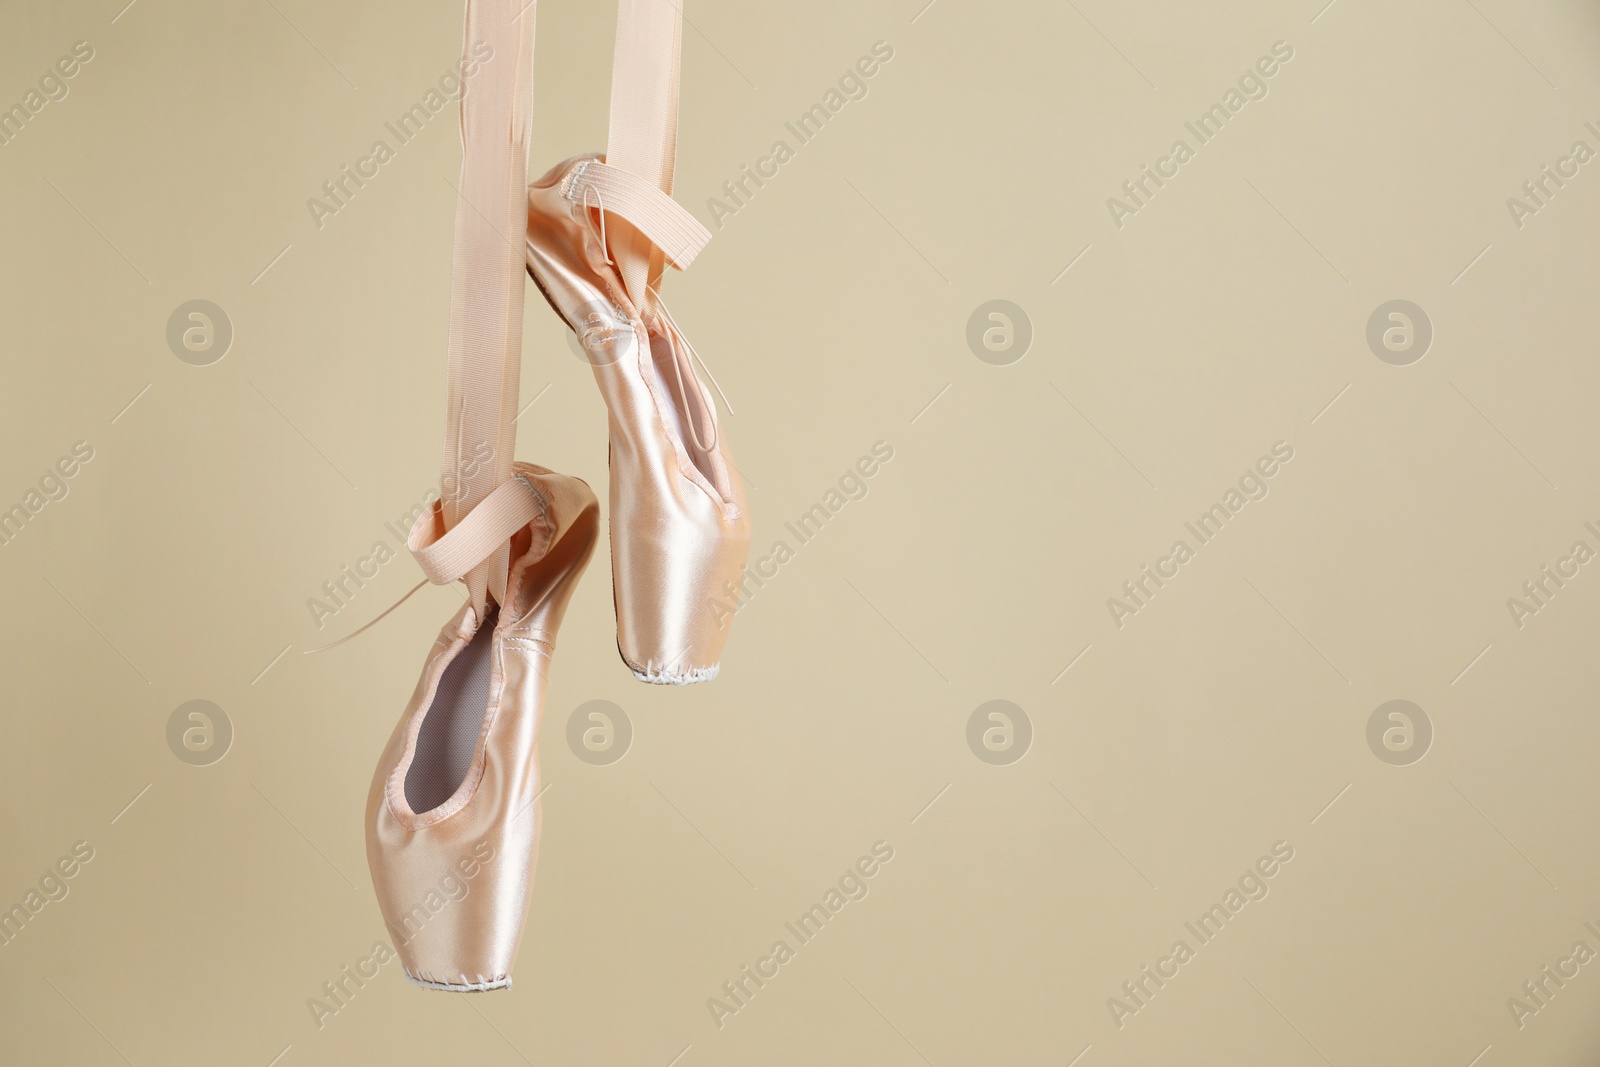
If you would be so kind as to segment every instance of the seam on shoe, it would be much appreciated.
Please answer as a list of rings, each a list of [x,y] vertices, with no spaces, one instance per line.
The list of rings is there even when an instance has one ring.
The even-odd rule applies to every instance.
[[[486,991],[511,987],[512,979],[508,973],[487,978],[480,974],[476,975],[477,981],[473,981],[464,974],[459,975],[461,982],[452,982],[426,971],[421,975],[415,974],[402,966],[402,971],[408,981],[425,988],[459,992]]]
[[[542,542],[536,545],[531,542],[528,550],[518,562],[529,561],[524,567],[543,558],[553,548],[556,527],[550,516],[551,506],[550,500],[536,483],[536,478],[541,474],[554,473],[526,464],[514,464],[515,476],[528,488],[538,502],[540,514],[530,521],[525,528],[537,528],[537,532],[542,535]]]
[[[720,663],[707,668],[693,668],[686,672],[676,672],[660,671],[648,673],[632,670],[636,679],[651,684],[659,684],[679,686],[712,681],[716,678],[720,670]]]
[[[648,331],[641,314],[629,298],[614,267],[590,262],[588,266],[602,286],[611,305],[628,323],[634,334],[638,355],[637,371],[653,406],[653,415],[661,434],[671,449],[679,475],[694,484],[712,500],[725,521],[734,522],[744,513],[737,505],[734,484],[736,473],[730,469],[725,471],[730,487],[730,495],[726,498],[693,462],[682,440],[667,431],[664,410],[666,400],[656,388],[644,360],[653,360]],[[562,196],[570,203],[569,216],[574,223],[581,225],[580,214],[583,208],[563,192]]]
[[[439,824],[464,810],[476,795],[486,774],[488,739],[503,709],[507,687],[505,652],[508,647],[522,652],[539,651],[550,659],[555,645],[551,640],[548,648],[528,648],[514,642],[536,638],[523,638],[517,633],[519,620],[507,620],[503,604],[489,639],[492,643],[490,696],[466,776],[447,800],[425,813],[413,812],[404,796],[404,776],[398,764],[384,791],[392,817],[409,833]],[[556,526],[550,516],[551,502],[534,482],[534,475],[554,473],[530,464],[518,464],[517,475],[533,493],[542,512],[527,525],[543,535],[543,543],[531,546],[511,567],[506,599],[513,602],[529,568],[541,561],[554,546]],[[443,674],[442,667],[430,688],[427,704],[430,710]],[[407,748],[413,761],[421,724],[417,733],[408,737]],[[449,646],[464,645],[479,634],[475,629],[471,638],[461,638],[459,630]],[[521,634],[541,634],[547,631],[534,627],[521,627]],[[408,771],[411,760],[401,759]]]
[[[724,521],[735,522],[742,512],[732,495],[725,497],[693,462],[680,435],[669,432],[664,414],[669,398],[663,396],[656,386],[651,368],[654,358],[648,329],[641,316],[634,315],[629,318],[637,341],[639,365],[637,369],[648,394],[652,400],[657,428],[672,450],[678,474],[706,493],[712,499]],[[732,494],[734,472],[725,470]]]
[[[669,668],[640,667],[623,654],[621,658],[637,680],[651,684],[678,685],[694,684],[714,680],[720,671],[720,662],[706,667],[692,667],[685,670],[676,670]]]
[[[548,658],[552,656],[554,648],[553,644],[530,638],[506,637],[503,641],[505,648],[532,654],[541,654]]]
[[[595,156],[582,156],[568,172],[559,187],[559,196],[572,202],[576,202],[573,193],[574,186],[580,181],[592,162],[597,161]]]

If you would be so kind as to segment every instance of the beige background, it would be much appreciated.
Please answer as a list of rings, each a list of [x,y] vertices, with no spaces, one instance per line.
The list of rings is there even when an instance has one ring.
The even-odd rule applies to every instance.
[[[1600,923],[1595,704],[1600,578],[1589,565],[1519,630],[1505,602],[1600,521],[1593,300],[1600,179],[1591,163],[1519,230],[1505,201],[1600,123],[1600,17],[1590,3],[1493,0],[1178,3],[693,3],[685,33],[679,200],[696,213],[880,39],[895,56],[669,286],[674,310],[734,401],[726,428],[748,481],[760,552],[881,438],[895,458],[739,615],[719,681],[681,690],[637,685],[615,655],[608,568],[598,557],[565,623],[544,728],[543,855],[513,990],[469,999],[415,989],[392,963],[319,1027],[307,1002],[384,936],[365,868],[361,811],[374,762],[455,593],[430,588],[361,640],[309,660],[300,653],[363,623],[417,580],[400,557],[319,632],[305,605],[436,480],[458,137],[448,109],[319,231],[305,204],[457,59],[460,4],[235,0],[40,5],[0,5],[0,101],[9,106],[80,39],[96,56],[0,155],[1,503],[9,508],[79,439],[95,456],[0,554],[4,742],[0,754],[0,905],[10,907],[78,840],[95,856],[0,954],[0,1062],[24,1064],[604,1063],[609,1064],[1581,1064],[1600,1056],[1600,965],[1588,965],[1520,1029],[1505,1002]],[[534,171],[604,143],[613,7],[601,0],[545,0],[539,13]],[[536,294],[528,306],[520,456],[605,486],[604,415],[589,374]],[[1280,439],[1295,459],[1123,629],[1105,604]],[[1105,202],[1281,39],[1295,58],[1123,228]],[[879,839],[895,859],[720,1030],[706,1004]],[[1106,1002],[1175,941],[1279,840],[1295,850],[1269,888],[1119,1029]],[[582,764],[565,743],[567,716],[594,698],[617,702],[634,724],[632,751],[610,767]],[[172,310],[200,297],[224,308],[236,338],[214,366],[180,363],[164,340]],[[1393,298],[1425,308],[1436,337],[1421,362],[1392,367],[1367,348],[1367,317]],[[1419,704],[1436,732],[1426,759],[1391,767],[1367,747],[1367,719],[1391,698]],[[981,363],[964,340],[973,309],[998,297],[1026,309],[1034,343],[1009,367]],[[168,717],[193,698],[222,706],[236,734],[221,762],[190,767],[168,750]],[[1035,735],[1021,762],[992,767],[967,747],[968,717],[991,698],[1020,705]]]

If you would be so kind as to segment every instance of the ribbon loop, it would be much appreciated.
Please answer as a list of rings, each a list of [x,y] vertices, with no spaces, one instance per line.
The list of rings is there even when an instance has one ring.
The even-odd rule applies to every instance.
[[[631,224],[662,252],[668,264],[679,270],[685,270],[713,236],[694,216],[658,187],[628,171],[599,160],[587,160],[573,169],[562,194],[573,202],[587,205],[586,195],[591,192],[603,212],[609,212]]]
[[[682,19],[681,0],[618,0],[617,36],[615,45],[606,165],[629,174],[670,198],[673,190],[679,104]],[[611,234],[611,250],[628,295],[648,323],[654,320],[660,281],[668,250],[654,242],[643,228],[620,216]]]
[[[446,529],[442,501],[435,501],[431,508],[417,519],[409,532],[407,546],[430,582],[441,585],[447,585],[462,578],[486,559],[519,530],[536,520],[548,525],[544,501],[524,476],[517,476],[499,486],[453,526]]]
[[[443,499],[438,518],[445,532],[462,522],[513,476],[525,285],[521,234],[525,234],[527,146],[531,134],[532,72],[535,8],[533,0],[466,0],[462,68],[475,70],[470,90],[463,89],[460,106],[463,151],[455,216],[448,352],[448,394],[441,478]],[[464,575],[475,609],[484,612],[489,598],[503,598],[511,551],[508,542],[493,547]]]

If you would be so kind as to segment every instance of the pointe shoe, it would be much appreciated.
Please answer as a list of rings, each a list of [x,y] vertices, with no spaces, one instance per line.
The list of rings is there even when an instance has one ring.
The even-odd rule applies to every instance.
[[[547,667],[561,619],[598,536],[598,502],[584,482],[518,462],[515,479],[484,502],[484,516],[498,511],[518,527],[511,537],[511,563],[502,607],[491,601],[481,620],[469,602],[445,625],[426,661],[420,681],[378,764],[369,793],[366,822],[368,860],[380,908],[408,980],[432,988],[475,992],[509,987],[530,895],[540,824],[534,805],[539,788],[537,733],[545,696]],[[443,536],[438,503],[412,530],[423,565],[460,570],[477,560],[438,560],[425,549],[456,549],[475,532]],[[492,533],[483,540],[498,543],[505,535]]]
[[[591,365],[609,412],[610,534],[618,651],[637,679],[650,683],[682,685],[715,678],[747,560],[750,532],[748,512],[713,405],[689,360],[693,351],[663,307],[646,317],[630,298],[605,245],[604,215],[615,213],[655,240],[675,266],[685,266],[710,234],[668,196],[593,156],[569,159],[529,186],[527,266],[547,301],[576,334]]]

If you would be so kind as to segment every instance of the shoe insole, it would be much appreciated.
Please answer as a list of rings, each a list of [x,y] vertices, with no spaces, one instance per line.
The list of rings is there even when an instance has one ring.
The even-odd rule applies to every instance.
[[[475,750],[489,696],[492,661],[492,637],[498,613],[492,606],[487,617],[469,642],[446,667],[420,728],[416,749],[405,779],[405,796],[412,811],[420,814],[434,809],[450,798],[465,779]]]

